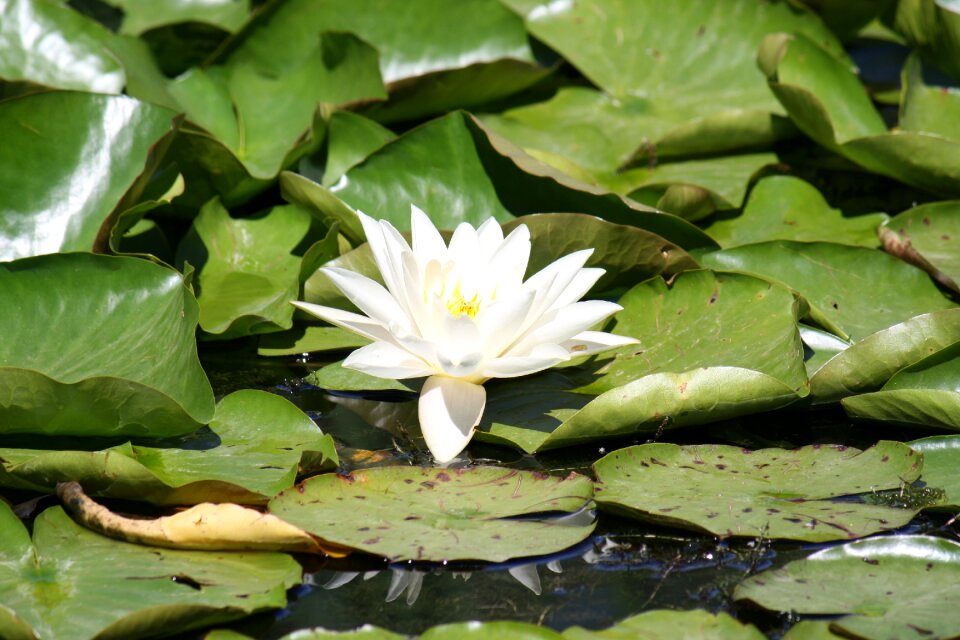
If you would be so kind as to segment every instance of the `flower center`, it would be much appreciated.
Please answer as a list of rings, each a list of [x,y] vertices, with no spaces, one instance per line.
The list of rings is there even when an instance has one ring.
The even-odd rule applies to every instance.
[[[478,313],[480,304],[479,296],[476,292],[470,300],[465,299],[458,285],[451,296],[446,300],[446,307],[454,317],[465,314],[472,318]]]

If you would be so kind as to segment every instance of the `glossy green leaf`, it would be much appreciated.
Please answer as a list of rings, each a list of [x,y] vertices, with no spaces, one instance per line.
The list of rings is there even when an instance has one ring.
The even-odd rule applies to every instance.
[[[301,257],[292,253],[310,232],[312,215],[294,205],[275,207],[259,218],[234,219],[218,201],[212,200],[199,213],[178,251],[177,263],[182,264],[186,260],[198,270],[194,278],[200,309],[199,323],[202,330],[220,339],[228,339],[291,328],[294,308],[289,302],[298,298]]]
[[[757,61],[768,77],[771,89],[800,129],[818,143],[842,155],[867,169],[935,193],[948,195],[960,193],[960,140],[942,135],[940,131],[932,133],[904,129],[888,133],[882,118],[873,106],[866,90],[849,67],[803,35],[779,33],[766,36]],[[910,113],[911,90],[905,89],[903,113]],[[920,80],[908,73],[904,78],[908,82]]]
[[[270,502],[271,513],[323,539],[389,558],[393,561],[412,560],[436,561],[465,559],[493,561],[556,552],[580,542],[593,531],[593,519],[585,510],[592,499],[592,482],[584,476],[552,477],[546,474],[492,467],[449,469],[402,467],[382,467],[355,471],[348,475],[326,474],[308,479],[292,490],[284,491]],[[572,515],[565,520],[550,512],[565,512]]]
[[[815,402],[831,402],[859,393],[864,393],[878,390],[898,371],[960,341],[960,309],[949,309],[942,311],[920,315],[869,336],[838,354],[821,367],[810,379],[811,395]]]
[[[957,5],[950,0],[943,0],[931,2],[926,0],[903,0],[896,2],[893,13],[893,27],[900,34],[927,59],[955,78],[960,79],[960,15]]]
[[[141,176],[154,151],[162,153],[161,139],[172,130],[174,112],[129,98],[80,93],[53,92],[17,98],[0,103],[0,131],[4,132],[4,143],[0,148],[0,190],[4,195],[0,208],[0,261],[60,251],[88,251],[92,249],[111,211],[135,198],[147,176]]]
[[[870,249],[822,242],[808,243],[773,241],[715,252],[702,256],[701,263],[708,267],[750,273],[784,284],[798,292],[810,303],[810,317],[822,326],[841,336],[857,340],[921,314],[957,306],[943,295],[925,273],[885,253]]]
[[[0,408],[0,425],[4,433],[99,436],[111,435],[166,436],[192,432],[212,418],[214,406],[211,388],[198,360],[194,335],[197,324],[198,306],[177,272],[134,258],[97,256],[77,253],[42,256],[0,264],[0,299],[18,301],[0,306],[0,322],[6,338],[0,343],[0,395],[7,398]]]
[[[188,22],[195,22],[213,25],[228,31],[234,31],[244,23],[250,10],[250,0],[106,0],[110,4],[123,10],[124,16],[121,31],[127,34],[138,35],[155,27]]]
[[[937,352],[898,372],[888,380],[880,391],[850,397],[843,400],[844,408],[852,417],[928,427],[934,427],[960,431],[960,341]]]
[[[702,115],[746,107],[753,110],[780,111],[756,72],[754,60],[757,49],[765,33],[779,30],[806,33],[839,54],[841,50],[839,43],[814,15],[797,9],[784,2],[758,3],[738,0],[721,5],[705,0],[685,0],[665,5],[653,2],[618,2],[614,0],[592,0],[588,2],[551,4],[543,0],[507,0],[506,4],[525,16],[528,30],[536,37],[555,49],[598,86],[616,97],[636,96],[651,100],[665,100],[680,107],[695,104]]]
[[[328,187],[334,184],[350,169],[385,144],[397,138],[392,131],[363,116],[346,111],[337,111],[330,118],[327,133],[327,150],[321,179],[314,180]],[[307,173],[307,177],[314,177]]]
[[[343,367],[341,362],[335,362],[310,373],[304,380],[309,383],[323,389],[341,391],[408,391],[419,389],[421,380],[417,379],[407,379],[397,380],[379,377]]]
[[[337,456],[332,439],[321,432],[311,420],[285,398],[257,390],[241,390],[222,399],[208,428],[186,437],[155,442],[148,445],[127,443],[95,451],[70,450],[72,442],[51,443],[40,440],[25,440],[38,448],[0,448],[0,485],[43,492],[53,492],[58,482],[74,480],[81,483],[87,493],[106,497],[146,501],[158,504],[194,504],[206,501],[262,504],[275,494],[293,483],[301,460],[307,455],[320,454],[315,468],[336,466]]]
[[[640,343],[617,349],[614,358],[597,371],[600,377],[584,388],[584,392],[601,393],[654,373],[667,372],[678,373],[702,367],[740,367],[764,373],[781,381],[797,394],[805,395],[807,381],[802,362],[802,349],[796,325],[798,304],[792,293],[784,288],[747,275],[720,274],[705,270],[682,273],[668,285],[659,277],[638,285],[626,293],[619,302],[624,308],[614,316],[611,332],[636,338]]]
[[[563,631],[562,637],[568,640],[627,640],[631,638],[642,638],[652,640],[700,640],[707,638],[718,640],[762,640],[766,637],[756,627],[738,621],[725,612],[715,614],[699,609],[680,611],[663,609],[645,612],[625,619],[606,629],[597,631],[585,629],[581,627],[571,627]]]
[[[812,378],[819,369],[836,355],[849,347],[850,343],[838,337],[831,333],[800,324],[800,335],[804,345],[804,364],[807,371],[808,378]]]
[[[707,232],[724,248],[774,240],[788,240],[808,242],[824,241],[872,248],[880,245],[876,229],[888,219],[884,214],[870,214],[850,218],[844,217],[840,211],[829,206],[819,191],[805,181],[790,176],[772,176],[760,180],[752,190],[741,215],[735,218],[719,221],[708,227]]]
[[[319,326],[308,326],[295,328],[286,332],[266,334],[260,338],[257,354],[265,357],[299,355],[310,353],[337,351],[347,349],[351,350],[368,344],[370,341],[353,333],[337,327]]]
[[[928,271],[939,283],[960,292],[960,200],[927,204],[915,207],[892,218],[879,229],[885,250]]]
[[[405,640],[409,637],[372,625],[366,624],[353,630],[337,631],[322,629],[302,629],[283,636],[280,640]],[[206,640],[219,640],[221,639],[208,637]],[[221,640],[234,640],[228,637]]]
[[[161,627],[168,632],[180,631],[237,618],[262,610],[285,606],[285,591],[300,581],[301,568],[289,555],[276,553],[175,551],[116,541],[87,530],[74,523],[58,506],[47,510],[34,523],[32,544],[26,530],[8,506],[0,503],[0,616],[18,616],[20,630],[32,629],[39,639],[87,640],[96,637],[143,637]]]
[[[839,640],[840,636],[833,634],[830,629],[831,623],[825,620],[803,620],[793,625],[783,636],[783,640]]]
[[[930,487],[944,490],[945,494],[942,505],[935,507],[955,511],[960,507],[960,475],[956,471],[960,465],[960,436],[955,435],[947,436],[934,436],[912,441],[907,443],[910,447],[924,456],[924,465],[920,480]]]
[[[773,449],[750,450],[723,445],[680,446],[663,443],[640,445],[612,452],[594,464],[597,480],[596,499],[601,508],[650,522],[693,529],[721,536],[740,536],[819,541],[858,538],[878,531],[896,528],[909,522],[917,511],[834,499],[899,487],[919,477],[923,458],[903,443],[884,441],[866,451],[840,446],[812,445],[795,450]]]
[[[121,93],[125,82],[124,72],[119,62],[111,54],[106,44],[111,34],[102,26],[61,3],[50,0],[0,0],[0,13],[4,18],[0,23],[0,40],[3,44],[3,54],[0,58],[0,80],[11,82],[26,82],[51,88],[111,94]]]
[[[921,64],[917,56],[911,56],[905,65],[902,74],[903,96],[899,126],[901,130],[935,134],[955,140],[960,140],[960,89],[949,87],[937,87],[929,86],[924,83]]]
[[[850,614],[832,621],[831,628],[842,634],[856,637],[917,639],[935,637],[947,638],[955,635],[957,618],[955,604],[960,598],[960,544],[946,539],[915,535],[903,535],[868,539],[820,551],[805,559],[792,562],[780,569],[760,573],[739,584],[734,592],[735,599],[748,599],[768,609],[806,614]]]
[[[519,640],[561,640],[564,636],[551,629],[528,623],[511,621],[491,621],[487,622],[466,622],[446,624],[432,627],[419,636],[419,640],[457,640],[462,639],[475,640],[495,640],[499,638],[509,638]]]

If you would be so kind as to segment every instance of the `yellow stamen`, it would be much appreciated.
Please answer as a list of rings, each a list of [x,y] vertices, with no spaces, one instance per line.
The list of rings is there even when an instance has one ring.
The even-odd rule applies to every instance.
[[[465,314],[474,319],[479,310],[479,305],[478,294],[475,294],[470,300],[466,300],[463,296],[458,286],[451,297],[447,300],[446,307],[455,317],[460,315]]]

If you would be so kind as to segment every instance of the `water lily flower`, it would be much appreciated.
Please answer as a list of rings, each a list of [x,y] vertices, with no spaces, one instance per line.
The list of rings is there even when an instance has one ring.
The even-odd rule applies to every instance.
[[[426,443],[437,462],[449,462],[466,447],[482,417],[487,398],[483,383],[492,378],[510,378],[538,372],[576,357],[635,342],[632,338],[587,329],[621,309],[616,303],[600,300],[579,301],[605,271],[601,268],[583,268],[593,249],[578,251],[562,257],[524,281],[531,248],[529,229],[522,224],[505,238],[498,223],[491,217],[476,229],[466,222],[457,226],[448,246],[425,212],[411,206],[412,247],[392,225],[357,212],[385,286],[350,270],[334,267],[320,269],[364,315],[299,301],[292,304],[330,323],[370,339],[372,343],[351,352],[342,365],[384,379],[426,378],[419,399],[419,420]]]

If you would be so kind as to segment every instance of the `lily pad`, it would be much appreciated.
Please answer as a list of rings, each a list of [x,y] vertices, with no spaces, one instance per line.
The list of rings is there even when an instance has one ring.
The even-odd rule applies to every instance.
[[[726,613],[722,612],[715,614],[702,610],[696,609],[687,611],[659,610],[648,611],[625,619],[606,629],[596,631],[574,626],[563,631],[562,637],[568,640],[626,640],[630,638],[641,638],[652,640],[700,640],[706,638],[717,640],[762,640],[766,637],[753,625],[741,623]]]
[[[877,230],[888,218],[884,213],[845,218],[839,210],[831,208],[817,189],[805,181],[790,176],[772,176],[760,180],[752,190],[742,214],[735,218],[718,221],[707,228],[707,232],[725,249],[737,246],[773,240],[787,240],[809,242],[821,241],[873,248],[879,245]]]
[[[124,16],[121,28],[122,33],[137,35],[160,26],[191,22],[213,25],[228,31],[236,31],[245,21],[250,11],[250,0],[159,0],[105,0],[110,4],[123,10]]]
[[[320,431],[312,420],[286,399],[263,391],[243,390],[229,395],[220,402],[209,428],[181,439],[173,439],[148,445],[127,443],[96,451],[69,450],[70,442],[60,442],[48,449],[34,448],[0,448],[0,485],[52,493],[58,482],[73,480],[81,483],[90,495],[145,501],[161,504],[193,504],[206,501],[262,504],[279,491],[293,485],[300,464],[307,456],[318,455],[314,468],[337,466],[338,457],[332,439]]]
[[[475,622],[474,621],[433,626],[419,636],[419,640],[457,640],[461,639],[494,640],[501,638],[509,638],[519,640],[562,640],[565,636],[560,634],[553,630],[536,625],[522,622],[508,621]]]
[[[0,306],[0,322],[6,338],[0,343],[0,428],[5,433],[95,436],[171,436],[192,432],[213,418],[214,402],[212,390],[198,360],[194,335],[197,326],[198,306],[179,273],[144,260],[77,253],[41,256],[0,264],[0,299],[17,302]]]
[[[187,261],[198,270],[194,278],[200,308],[199,323],[202,330],[218,339],[228,339],[291,328],[294,308],[288,302],[298,297],[301,257],[292,253],[309,235],[313,218],[309,213],[294,205],[274,207],[259,218],[233,219],[218,200],[213,200],[201,209],[178,251],[177,265]]]
[[[949,309],[942,311],[920,315],[876,333],[844,350],[824,364],[810,379],[811,396],[815,402],[833,402],[851,395],[879,390],[896,372],[960,341],[960,309]]]
[[[641,445],[615,451],[593,464],[598,481],[596,500],[602,508],[647,521],[703,531],[720,536],[743,536],[818,541],[856,538],[905,525],[917,511],[833,499],[899,487],[919,477],[923,458],[903,443],[882,442],[864,451],[842,446],[811,445],[797,450],[765,449],[752,451],[724,445],[679,446],[663,443]]]
[[[4,17],[0,29],[0,39],[3,43],[4,55],[0,57],[0,81],[25,82],[56,89],[74,90],[108,94],[119,94],[125,83],[124,70],[106,44],[111,34],[104,27],[69,7],[57,2],[37,2],[33,0],[2,0],[0,11]],[[22,152],[26,147],[13,144],[8,137],[5,146],[13,146]],[[5,136],[15,133],[15,128],[4,126]]]
[[[4,143],[0,149],[0,190],[4,195],[0,210],[0,261],[61,251],[90,251],[110,213],[124,201],[128,207],[145,181],[142,173],[152,151],[174,128],[172,111],[126,97],[66,92],[49,92],[0,102],[0,130],[4,130]],[[38,3],[43,8],[50,3]]]
[[[714,252],[702,256],[701,263],[707,267],[750,273],[785,285],[795,290],[809,302],[811,319],[840,336],[858,340],[918,315],[957,306],[942,294],[925,273],[885,253],[867,248],[820,242],[812,243],[773,241]]]
[[[836,355],[849,347],[850,343],[828,332],[800,324],[800,335],[804,345],[804,364],[807,372],[808,378],[812,378],[819,369]]]
[[[739,600],[748,599],[768,609],[806,614],[850,614],[832,621],[830,629],[847,636],[874,638],[884,637],[910,638],[953,637],[957,631],[955,604],[960,598],[960,544],[946,539],[915,535],[901,535],[868,539],[820,551],[805,559],[792,562],[780,569],[760,573],[737,586],[733,596]]]
[[[385,144],[397,138],[396,134],[374,121],[363,116],[347,111],[336,111],[331,115],[327,130],[327,150],[321,179],[314,179],[328,187],[336,183],[346,172]],[[308,177],[315,178],[302,168],[300,172]]]
[[[356,471],[348,475],[326,474],[308,479],[295,488],[281,493],[269,503],[271,513],[327,541],[386,557],[392,561],[413,560],[423,561],[466,560],[504,561],[511,558],[554,553],[584,540],[593,531],[594,519],[584,510],[590,507],[593,489],[590,479],[574,474],[564,479],[534,472],[488,467],[449,470],[432,468],[384,467]],[[558,517],[556,512],[567,513],[568,517]]]
[[[878,230],[886,251],[918,266],[932,275],[938,282],[960,293],[960,201],[932,203],[913,208],[898,215],[888,221]]]
[[[960,81],[960,49],[957,44],[960,40],[960,11],[955,3],[950,0],[940,0],[933,2],[926,2],[922,0],[910,0],[897,3],[892,14],[893,28],[901,35],[926,58]]]
[[[843,400],[843,405],[848,414],[853,417],[918,426],[944,428],[960,432],[960,341],[903,369],[890,378],[880,391],[850,397]]]
[[[239,618],[264,609],[283,607],[286,602],[285,591],[300,581],[301,568],[289,555],[269,552],[207,552],[167,550],[120,542],[95,534],[74,523],[58,506],[47,510],[38,517],[33,526],[33,540],[7,504],[0,504],[0,616],[4,621],[4,631],[14,637],[74,640],[84,640],[96,637],[140,637],[161,626],[170,633]]]
[[[947,436],[934,436],[912,441],[907,443],[911,448],[923,455],[924,459],[924,464],[920,480],[930,487],[943,489],[945,493],[943,504],[934,508],[955,511],[960,507],[960,474],[955,473],[960,463],[960,436],[955,435]]]
[[[369,340],[338,327],[316,326],[305,326],[296,328],[285,332],[265,334],[260,338],[257,354],[265,357],[300,355],[308,353],[335,351],[347,349],[354,349],[369,344]]]
[[[757,62],[768,77],[771,89],[800,129],[818,143],[840,154],[867,169],[938,194],[953,195],[960,194],[960,139],[936,133],[902,129],[889,133],[883,119],[873,106],[867,92],[849,66],[803,35],[769,34],[764,40]],[[904,102],[911,99],[910,82],[919,82],[918,74],[905,73]]]

